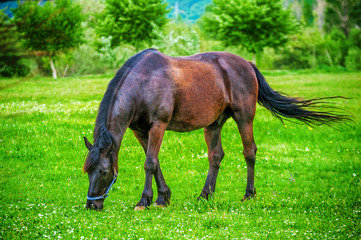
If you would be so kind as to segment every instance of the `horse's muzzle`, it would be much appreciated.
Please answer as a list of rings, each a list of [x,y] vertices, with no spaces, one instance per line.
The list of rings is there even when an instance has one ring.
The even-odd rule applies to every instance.
[[[103,208],[103,204],[104,200],[96,200],[90,201],[92,200],[87,200],[86,207],[87,209],[92,210],[101,211]]]

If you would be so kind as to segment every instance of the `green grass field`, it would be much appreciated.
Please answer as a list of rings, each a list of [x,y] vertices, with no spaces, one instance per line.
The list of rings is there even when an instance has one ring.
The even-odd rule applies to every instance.
[[[206,178],[208,168],[207,151],[202,130],[188,133],[167,132],[160,153],[160,160],[164,176],[172,192],[171,206],[162,209],[154,207],[141,212],[133,210],[141,195],[145,177],[143,167],[145,157],[141,148],[130,130],[126,132],[119,157],[119,177],[101,212],[89,211],[84,208],[88,186],[87,175],[82,173],[82,167],[87,153],[82,137],[91,139],[98,106],[111,77],[88,77],[53,80],[48,78],[22,79],[0,79],[0,239],[37,239],[42,238],[63,239],[176,239],[180,238],[199,239],[285,239],[361,239],[361,73],[326,73],[302,74],[291,72],[286,74],[265,74],[267,80],[274,89],[285,92],[292,96],[317,97],[340,95],[353,98],[349,100],[334,100],[340,106],[354,115],[356,125],[337,125],[338,130],[324,126],[315,128],[288,122],[284,125],[262,107],[258,106],[254,125],[255,140],[258,147],[255,178],[257,198],[241,203],[246,187],[246,165],[243,158],[241,140],[234,122],[230,119],[223,128],[222,139],[225,153],[213,198],[209,201],[197,200]]]

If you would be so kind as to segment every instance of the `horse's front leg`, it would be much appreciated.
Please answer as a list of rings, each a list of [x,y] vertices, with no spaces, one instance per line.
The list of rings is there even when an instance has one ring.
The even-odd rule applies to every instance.
[[[170,192],[169,188],[166,184],[160,168],[158,156],[160,148],[167,125],[166,123],[154,122],[149,132],[148,139],[148,143],[147,150],[143,147],[146,152],[146,160],[144,165],[145,175],[145,184],[141,200],[137,204],[135,210],[141,210],[147,207],[152,203],[153,196],[152,183],[152,179],[154,175],[156,182],[158,190],[158,197],[155,204],[165,206],[169,204],[170,196]],[[141,141],[138,134],[138,137],[136,133],[136,136],[141,143],[146,141],[145,140]]]

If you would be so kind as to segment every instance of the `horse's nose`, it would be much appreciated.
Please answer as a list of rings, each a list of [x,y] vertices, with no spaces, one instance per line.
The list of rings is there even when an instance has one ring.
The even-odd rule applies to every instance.
[[[102,210],[103,206],[103,203],[102,202],[94,201],[89,201],[89,199],[86,205],[86,208],[90,210],[94,210],[98,211]]]
[[[95,204],[92,202],[88,200],[86,204],[86,208],[90,210],[97,210],[97,208],[96,204]]]
[[[93,203],[87,203],[86,206],[87,209],[92,210],[96,210],[99,208]]]

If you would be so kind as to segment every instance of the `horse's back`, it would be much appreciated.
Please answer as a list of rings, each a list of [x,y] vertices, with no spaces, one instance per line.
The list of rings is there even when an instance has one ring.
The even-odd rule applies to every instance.
[[[235,91],[245,92],[248,88],[244,82],[245,80],[239,78],[247,77],[250,65],[244,59],[232,54],[221,52],[216,52],[204,53],[186,57],[169,57],[157,51],[153,51],[146,55],[144,61],[140,62],[137,71],[139,76],[145,78],[141,81],[143,100],[143,108],[147,105],[149,120],[151,122],[160,119],[163,121],[168,121],[168,129],[175,131],[190,131],[208,126],[214,122],[224,113],[226,109],[232,107],[233,99],[237,101],[242,100]]]

